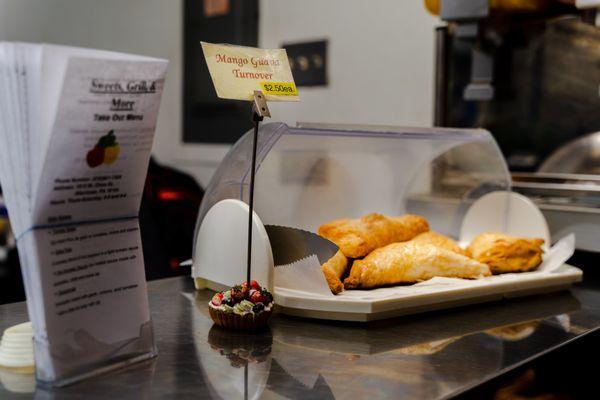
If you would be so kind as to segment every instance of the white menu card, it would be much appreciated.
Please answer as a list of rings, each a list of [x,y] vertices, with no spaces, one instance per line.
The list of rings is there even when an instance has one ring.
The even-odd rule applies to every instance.
[[[28,310],[34,331],[36,368],[38,380],[56,385],[66,384],[107,369],[156,355],[150,319],[138,220],[138,212],[148,165],[167,64],[166,60],[104,51],[49,45],[0,42],[0,181],[17,243],[26,290]]]

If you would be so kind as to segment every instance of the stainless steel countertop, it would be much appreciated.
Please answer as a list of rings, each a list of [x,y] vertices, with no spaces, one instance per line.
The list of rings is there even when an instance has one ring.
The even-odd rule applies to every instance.
[[[570,291],[448,310],[366,324],[317,321],[273,315],[269,330],[259,334],[242,334],[221,330],[213,326],[206,307],[212,292],[205,291],[195,292],[191,280],[183,277],[149,283],[149,295],[159,353],[157,358],[65,388],[52,390],[36,388],[33,375],[20,375],[4,370],[0,371],[0,399],[64,399],[205,398],[244,399],[245,390],[248,399],[409,398],[421,399],[447,397],[488,380],[523,362],[600,327],[600,298],[597,291],[578,286]],[[27,320],[25,303],[0,306],[0,330]]]

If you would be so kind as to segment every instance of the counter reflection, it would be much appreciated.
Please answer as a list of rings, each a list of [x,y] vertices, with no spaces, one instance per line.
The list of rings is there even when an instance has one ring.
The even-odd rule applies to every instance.
[[[198,291],[193,294],[193,306],[190,311],[197,357],[211,397],[239,399],[276,398],[340,398],[369,396],[376,397],[391,393],[416,398],[441,396],[493,374],[528,353],[574,336],[578,330],[570,321],[569,314],[580,309],[580,303],[568,292],[547,296],[542,296],[380,321],[365,324],[304,319],[277,314],[272,319],[268,330],[252,333],[230,331],[214,326],[206,308],[211,291]]]
[[[35,386],[33,374],[21,377],[0,372],[0,399],[80,399],[83,392],[89,398],[207,398],[224,399],[338,398],[385,397],[429,398],[449,396],[467,386],[475,385],[507,368],[586,332],[600,323],[596,310],[600,308],[595,292],[580,290],[471,306],[363,324],[304,319],[275,314],[267,330],[253,333],[226,331],[215,327],[206,308],[213,292],[194,290],[190,278],[152,282],[149,295],[159,355],[156,359],[138,364],[67,387],[50,390]],[[0,319],[2,329],[23,321],[26,305],[20,304],[12,319]],[[582,309],[579,300],[586,306]]]

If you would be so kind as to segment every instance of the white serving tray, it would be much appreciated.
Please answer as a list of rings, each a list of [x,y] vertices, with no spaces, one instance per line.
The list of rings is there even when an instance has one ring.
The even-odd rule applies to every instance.
[[[482,232],[505,232],[514,236],[539,237],[545,240],[544,263],[534,272],[504,274],[473,280],[438,277],[417,284],[365,290],[352,290],[332,295],[322,274],[320,264],[314,255],[299,261],[295,268],[296,279],[288,280],[293,286],[276,285],[273,278],[274,265],[268,236],[258,216],[254,215],[252,253],[253,277],[272,289],[278,310],[286,314],[311,318],[352,321],[369,321],[490,301],[568,289],[574,283],[582,280],[582,270],[563,263],[569,259],[575,249],[575,239],[572,234],[560,240],[551,249],[549,229],[543,215],[532,201],[521,195],[509,192],[492,192],[482,197],[470,207],[464,217],[460,235],[460,243],[464,246],[476,235]],[[239,232],[247,230],[248,208],[242,201],[229,199],[217,203],[206,216],[196,239],[196,255],[192,269],[196,289],[207,288],[220,291],[245,280],[247,271],[239,265],[245,265],[247,237]],[[215,248],[225,248],[230,250],[216,252]],[[312,292],[299,290],[305,287]],[[504,208],[510,208],[509,214]]]
[[[321,319],[352,321],[370,321],[484,302],[567,289],[574,283],[582,280],[582,270],[566,264],[552,271],[539,271],[498,275],[475,280],[467,280],[451,278],[436,278],[410,286],[400,286],[367,290],[357,290],[345,291],[335,296],[326,296],[283,288],[275,287],[274,297],[279,311],[290,315]]]

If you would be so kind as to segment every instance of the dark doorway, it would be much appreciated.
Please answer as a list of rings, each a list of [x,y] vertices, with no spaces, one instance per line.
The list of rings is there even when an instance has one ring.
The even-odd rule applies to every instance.
[[[252,127],[249,105],[245,102],[217,99],[215,91],[202,52],[200,41],[215,43],[225,43],[256,47],[258,43],[258,0],[184,0],[184,70],[183,91],[184,95],[183,138],[184,143],[233,143],[244,133]]]

